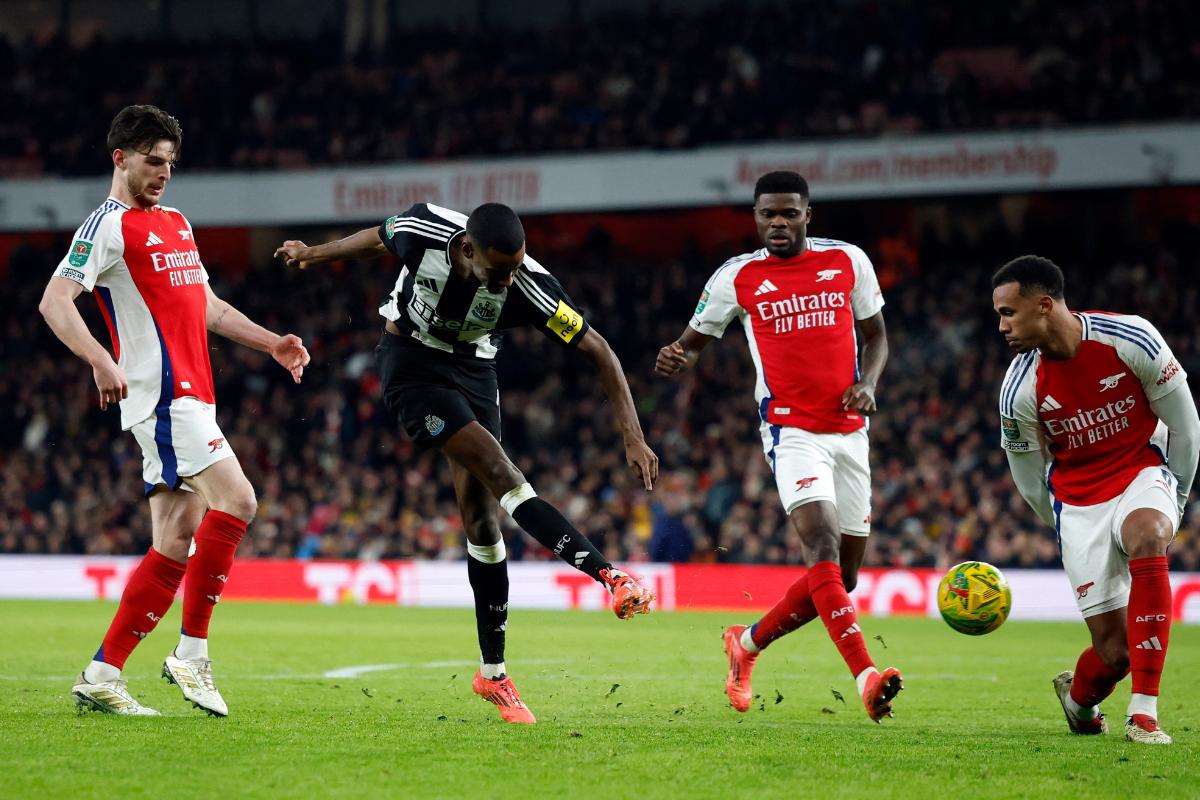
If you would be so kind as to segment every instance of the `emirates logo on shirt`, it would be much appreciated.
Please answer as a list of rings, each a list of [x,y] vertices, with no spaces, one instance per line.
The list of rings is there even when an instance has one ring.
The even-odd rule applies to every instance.
[[[1128,414],[1136,407],[1136,399],[1132,394],[1123,399],[1110,402],[1103,406],[1087,410],[1079,409],[1071,416],[1059,420],[1043,417],[1042,421],[1047,433],[1053,437],[1066,437],[1066,448],[1071,449],[1087,444],[1093,444],[1129,428],[1130,422]]]

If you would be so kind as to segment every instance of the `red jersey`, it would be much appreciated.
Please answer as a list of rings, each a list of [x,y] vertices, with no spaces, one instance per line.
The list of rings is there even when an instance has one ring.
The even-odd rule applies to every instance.
[[[720,338],[734,317],[741,319],[757,373],[755,395],[763,423],[794,427],[820,433],[856,431],[865,425],[863,416],[843,410],[841,398],[845,390],[858,381],[858,357],[854,322],[877,314],[884,303],[871,262],[860,248],[840,241],[808,238],[806,250],[790,258],[777,258],[763,249],[728,260],[708,281],[690,325],[700,333]]]
[[[1155,328],[1142,317],[1095,312],[1076,313],[1083,326],[1083,339],[1076,355],[1068,360],[1047,359],[1036,349],[1020,355],[1012,362],[1001,391],[1002,446],[1009,451],[1023,452],[1041,449],[1048,455],[1047,483],[1055,498],[1071,505],[1095,505],[1119,496],[1143,468],[1165,464],[1166,430],[1149,404],[1183,384],[1187,376]]]
[[[190,224],[178,210],[159,206],[147,210],[130,208],[110,197],[77,229],[71,249],[53,274],[78,282],[86,291],[94,291],[112,339],[114,357],[127,375],[130,396],[120,403],[123,428],[128,429],[153,414],[168,408],[172,399],[189,396],[213,405],[215,400],[207,340],[207,275],[199,256]]]

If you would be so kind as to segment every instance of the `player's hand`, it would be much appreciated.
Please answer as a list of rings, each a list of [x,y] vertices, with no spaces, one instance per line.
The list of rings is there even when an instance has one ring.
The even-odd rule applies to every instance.
[[[128,385],[125,373],[111,358],[107,358],[93,366],[94,379],[99,393],[101,410],[106,410],[110,404],[115,404],[128,397]]]
[[[676,341],[661,348],[656,359],[655,372],[660,375],[667,376],[673,375],[688,368],[689,360],[686,352],[680,343]]]
[[[628,463],[638,477],[642,480],[646,491],[652,491],[654,481],[658,478],[659,463],[658,458],[644,440],[626,442],[626,457]]]
[[[315,262],[302,260],[301,261],[300,256],[307,247],[304,242],[297,240],[288,240],[275,250],[274,258],[282,257],[286,266],[303,269]]]
[[[843,394],[841,398],[844,410],[856,412],[868,417],[876,411],[875,385],[867,382],[859,382],[848,388]]]
[[[295,382],[299,384],[303,375],[304,367],[310,363],[310,355],[299,337],[293,334],[289,334],[280,337],[271,349],[271,355],[278,363],[290,372]]]

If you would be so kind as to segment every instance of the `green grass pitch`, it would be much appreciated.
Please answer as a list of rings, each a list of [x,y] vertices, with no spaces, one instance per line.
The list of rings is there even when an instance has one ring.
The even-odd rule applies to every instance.
[[[207,718],[157,676],[179,626],[179,603],[125,667],[134,696],[164,713],[158,720],[75,713],[68,695],[73,676],[86,664],[115,608],[113,603],[3,602],[0,607],[0,794],[7,798],[286,798],[292,797],[651,798],[930,798],[949,791],[968,797],[1200,797],[1200,627],[1174,627],[1159,714],[1177,743],[1162,749],[1122,741],[1128,680],[1106,704],[1113,730],[1106,738],[1069,735],[1050,678],[1071,666],[1086,640],[1083,624],[1012,623],[983,638],[961,637],[933,619],[863,619],[875,660],[902,668],[907,686],[896,701],[896,717],[878,726],[868,721],[845,669],[819,623],[776,643],[759,662],[753,685],[762,698],[743,716],[726,707],[720,633],[735,615],[679,612],[623,622],[596,612],[513,612],[508,629],[508,664],[523,697],[539,718],[536,726],[509,726],[469,691],[476,655],[472,611],[232,603],[218,609],[212,646],[216,677],[232,713],[228,719]]]

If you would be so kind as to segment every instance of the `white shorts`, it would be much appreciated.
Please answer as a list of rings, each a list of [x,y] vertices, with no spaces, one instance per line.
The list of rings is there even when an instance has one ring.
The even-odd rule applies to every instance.
[[[194,476],[213,464],[235,455],[216,422],[215,406],[191,397],[174,399],[167,410],[158,411],[130,428],[142,450],[144,488],[147,496],[158,486],[163,485],[172,490],[192,491],[183,482],[183,478]]]
[[[1176,495],[1176,478],[1164,467],[1151,467],[1141,470],[1122,494],[1106,502],[1085,506],[1072,506],[1052,498],[1064,567],[1076,595],[1078,604],[1084,619],[1127,606],[1130,587],[1129,558],[1124,549],[1121,534],[1123,523],[1132,511],[1146,508],[1160,511],[1171,521],[1173,532],[1177,530],[1179,513]]]
[[[842,534],[868,536],[870,528],[871,489],[867,430],[863,428],[851,433],[816,433],[797,428],[764,424],[760,427],[767,460],[775,475],[779,496],[787,513],[806,503],[823,500],[835,504]]]

